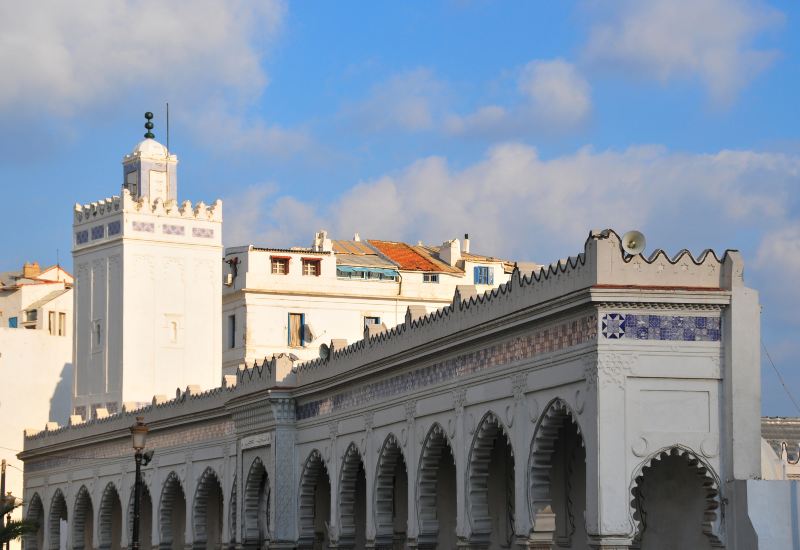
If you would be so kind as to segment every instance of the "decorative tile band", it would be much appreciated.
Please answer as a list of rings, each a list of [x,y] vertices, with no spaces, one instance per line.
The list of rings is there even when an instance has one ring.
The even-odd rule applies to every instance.
[[[91,236],[92,240],[102,239],[105,235],[105,227],[102,225],[98,225],[100,226],[95,226],[91,228]]]
[[[193,237],[204,238],[213,238],[214,234],[214,230],[209,228],[193,228],[192,233]]]
[[[721,340],[721,318],[711,316],[674,316],[610,313],[603,315],[601,331],[605,339],[619,339],[624,338],[640,340],[695,341],[708,341],[715,342]]]
[[[79,245],[87,243],[89,239],[89,235],[88,230],[84,230],[76,232],[75,236],[76,240],[76,244]]]
[[[121,222],[119,221],[113,221],[108,224],[108,232],[109,236],[119,234],[121,231]]]
[[[133,221],[132,224],[132,229],[135,231],[143,232],[147,232],[154,233],[154,223],[149,222],[145,222]]]
[[[540,354],[557,351],[593,340],[597,339],[597,316],[592,314],[522,336],[516,337],[496,344],[488,348],[457,356],[435,364],[391,377],[371,384],[365,384],[351,390],[335,394],[325,399],[308,402],[297,406],[296,417],[300,420],[333,413],[344,409],[364,405],[374,400],[390,398],[403,393],[417,391],[430,385],[442,383],[464,376],[492,368],[504,366],[512,362],[531,358]]]
[[[162,233],[170,235],[181,235],[181,236],[185,234],[185,229],[183,225],[162,224]]]

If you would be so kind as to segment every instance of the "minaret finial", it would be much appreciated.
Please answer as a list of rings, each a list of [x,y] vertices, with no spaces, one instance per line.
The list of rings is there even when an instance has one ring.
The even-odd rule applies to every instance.
[[[148,130],[144,137],[148,139],[154,139],[155,135],[151,132],[154,127],[152,120],[154,116],[152,112],[147,112],[143,115],[147,120],[144,126]]]

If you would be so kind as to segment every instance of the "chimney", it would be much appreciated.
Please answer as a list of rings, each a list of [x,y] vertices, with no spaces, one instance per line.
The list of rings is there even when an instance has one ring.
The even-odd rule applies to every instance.
[[[362,241],[361,240],[360,236],[358,232],[354,233],[353,241],[358,242]]]
[[[443,243],[439,250],[439,258],[450,266],[455,266],[457,262],[461,260],[461,246],[458,239],[454,239]]]
[[[462,251],[462,252],[467,254],[470,253],[470,245],[469,234],[465,233],[463,242]]]
[[[23,278],[32,279],[40,275],[41,271],[39,264],[36,262],[30,263],[26,262],[23,266]]]

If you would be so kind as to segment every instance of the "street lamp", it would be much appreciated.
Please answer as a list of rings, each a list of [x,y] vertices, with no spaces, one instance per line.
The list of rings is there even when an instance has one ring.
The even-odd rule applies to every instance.
[[[141,488],[142,483],[141,474],[141,466],[149,463],[152,458],[153,452],[143,453],[146,443],[148,428],[143,421],[144,417],[136,417],[136,423],[130,429],[132,437],[132,443],[135,453],[135,462],[136,466],[135,477],[134,499],[133,520],[133,529],[131,545],[131,550],[139,550],[139,530],[140,510]]]

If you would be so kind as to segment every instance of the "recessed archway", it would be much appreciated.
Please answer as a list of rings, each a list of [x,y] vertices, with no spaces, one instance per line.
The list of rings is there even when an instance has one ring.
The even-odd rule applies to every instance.
[[[442,427],[437,422],[430,429],[424,441],[419,466],[417,488],[417,507],[419,526],[418,545],[419,549],[448,549],[456,547],[456,507],[457,495],[455,462],[449,441]]]
[[[175,472],[171,472],[165,481],[162,488],[159,511],[160,529],[161,540],[160,545],[161,549],[183,550],[184,546],[186,525],[186,501],[184,491],[179,478]]]
[[[490,412],[483,417],[476,431],[469,457],[468,468],[468,507],[472,529],[471,538],[473,543],[493,550],[512,547],[514,535],[515,494],[514,461],[512,447],[505,429],[499,418],[494,413]]]
[[[384,442],[379,455],[376,474],[374,504],[374,510],[376,535],[375,544],[379,550],[392,549],[399,545],[404,545],[406,540],[408,513],[408,484],[407,467],[398,441],[393,434],[389,435]]]
[[[700,550],[718,547],[721,543],[718,533],[719,510],[721,503],[719,495],[719,480],[712,468],[690,450],[680,446],[675,446],[656,453],[642,463],[635,474],[631,489],[633,517],[636,528],[636,540],[644,549],[663,550],[670,548],[694,548]],[[675,530],[674,525],[682,525],[681,529]]]
[[[26,550],[43,550],[45,520],[43,503],[38,493],[34,493],[27,507],[26,519],[36,523],[37,527],[36,531],[25,535],[23,539]]]
[[[222,540],[223,510],[223,495],[219,478],[212,468],[208,467],[204,471],[200,478],[195,492],[193,516],[194,534],[194,548],[200,548],[215,549],[220,547]]]
[[[318,549],[327,548],[330,542],[327,526],[330,521],[331,487],[327,468],[319,451],[315,449],[309,455],[303,467],[300,480],[299,503],[299,534],[298,547],[302,549]]]
[[[244,488],[243,533],[243,545],[248,548],[259,548],[269,539],[269,516],[270,486],[267,471],[261,459],[256,457],[250,467],[246,479]]]
[[[139,538],[140,548],[143,549],[151,548],[152,544],[153,516],[153,507],[151,493],[146,483],[142,482],[140,488],[140,501]],[[132,487],[128,506],[128,540],[132,541],[135,487]]]
[[[94,546],[93,541],[93,537],[94,527],[93,523],[94,513],[90,494],[86,486],[81,486],[76,496],[74,508],[72,516],[72,546],[73,550],[92,550]]]
[[[68,518],[66,500],[61,490],[57,488],[51,500],[48,522],[49,526],[48,533],[48,545],[51,550],[59,550],[61,537],[61,526],[62,522],[66,522]]]
[[[339,482],[339,494],[338,498],[340,519],[338,547],[347,549],[354,548],[364,548],[366,539],[366,478],[362,459],[358,449],[352,442],[348,447],[343,458]]]
[[[120,550],[122,543],[122,510],[120,500],[115,486],[111,482],[106,485],[100,501],[98,534],[99,542],[99,548],[102,550]]]
[[[536,426],[528,463],[529,478],[528,495],[533,531],[532,536],[541,543],[551,541],[559,546],[578,549],[587,548],[587,539],[584,520],[586,497],[586,454],[580,427],[570,406],[562,399],[556,398],[546,406]]]

